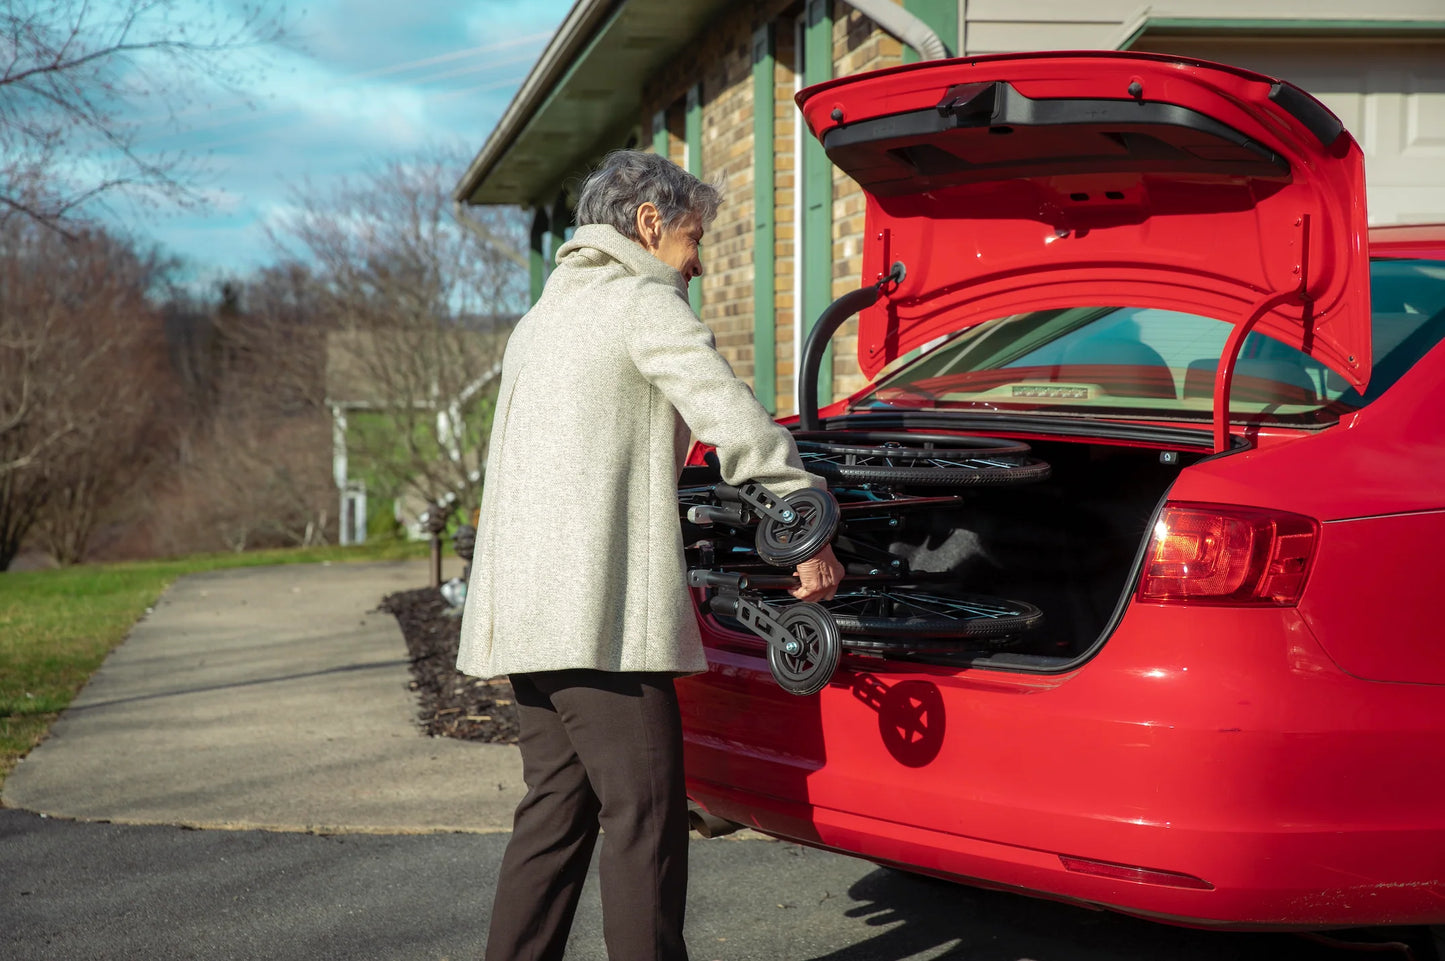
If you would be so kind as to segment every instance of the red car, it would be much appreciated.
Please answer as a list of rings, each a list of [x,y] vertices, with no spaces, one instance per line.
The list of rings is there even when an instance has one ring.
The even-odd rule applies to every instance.
[[[1362,151],[1329,110],[1292,85],[1223,65],[1145,54],[1073,53],[940,60],[831,81],[797,95],[811,132],[868,194],[863,287],[822,318],[806,352],[798,429],[843,506],[836,550],[886,632],[838,607],[843,653],[822,690],[797,697],[774,682],[764,643],[695,590],[710,670],[681,682],[690,796],[715,818],[920,873],[1196,926],[1268,930],[1445,924],[1445,627],[1439,614],[1445,510],[1445,226],[1367,230]],[[808,385],[829,334],[858,309],[858,360],[873,386],[819,412]],[[914,618],[890,605],[926,595],[1001,599],[1016,628],[991,635],[937,630],[937,611]],[[978,462],[952,462],[950,440],[1002,454],[984,483],[928,486],[934,473],[979,471]],[[695,566],[719,565],[719,540],[694,528],[685,540]],[[889,601],[887,577],[910,582]],[[722,547],[746,568],[746,546]]]

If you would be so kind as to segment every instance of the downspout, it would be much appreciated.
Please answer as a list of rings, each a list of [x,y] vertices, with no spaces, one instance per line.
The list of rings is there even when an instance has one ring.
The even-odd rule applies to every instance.
[[[866,16],[886,32],[903,43],[917,51],[923,60],[944,59],[953,55],[939,36],[922,20],[891,0],[844,0],[847,4]]]

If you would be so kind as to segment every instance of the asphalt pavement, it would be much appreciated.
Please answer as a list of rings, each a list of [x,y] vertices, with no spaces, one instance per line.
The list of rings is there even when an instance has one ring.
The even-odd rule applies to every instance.
[[[426,737],[419,731],[401,631],[376,605],[385,594],[425,584],[423,562],[240,569],[178,580],[117,648],[40,745],[8,776],[0,801],[0,959],[11,961],[127,961],[133,959],[415,961],[480,957],[512,808],[523,792],[516,748]],[[861,861],[744,833],[692,843],[687,933],[693,961],[894,961],[947,958],[974,961],[1332,961],[1356,956],[1284,935],[1232,935],[1184,930],[1063,905],[914,878]],[[572,961],[605,960],[595,864],[567,952]]]

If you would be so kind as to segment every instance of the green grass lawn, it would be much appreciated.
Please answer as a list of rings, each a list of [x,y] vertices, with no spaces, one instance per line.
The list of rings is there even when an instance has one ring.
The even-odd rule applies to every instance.
[[[349,547],[329,547],[202,555],[165,560],[82,566],[54,570],[0,573],[0,785],[19,759],[34,747],[104,659],[175,578],[185,574],[222,568],[330,561],[370,561],[426,557],[426,543],[396,541]]]

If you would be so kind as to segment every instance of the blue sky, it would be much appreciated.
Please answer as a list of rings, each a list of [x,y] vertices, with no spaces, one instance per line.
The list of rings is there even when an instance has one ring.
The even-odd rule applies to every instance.
[[[308,183],[320,189],[335,181],[426,150],[456,146],[468,159],[481,147],[573,0],[307,0],[286,9],[287,45],[233,55],[230,67],[239,78],[238,89],[195,91],[176,122],[157,114],[154,124],[144,123],[137,144],[144,151],[184,151],[201,169],[194,184],[208,202],[203,210],[137,210],[116,206],[111,214],[137,235],[187,259],[196,281],[242,274],[275,258],[263,226],[285,215],[296,190]]]

